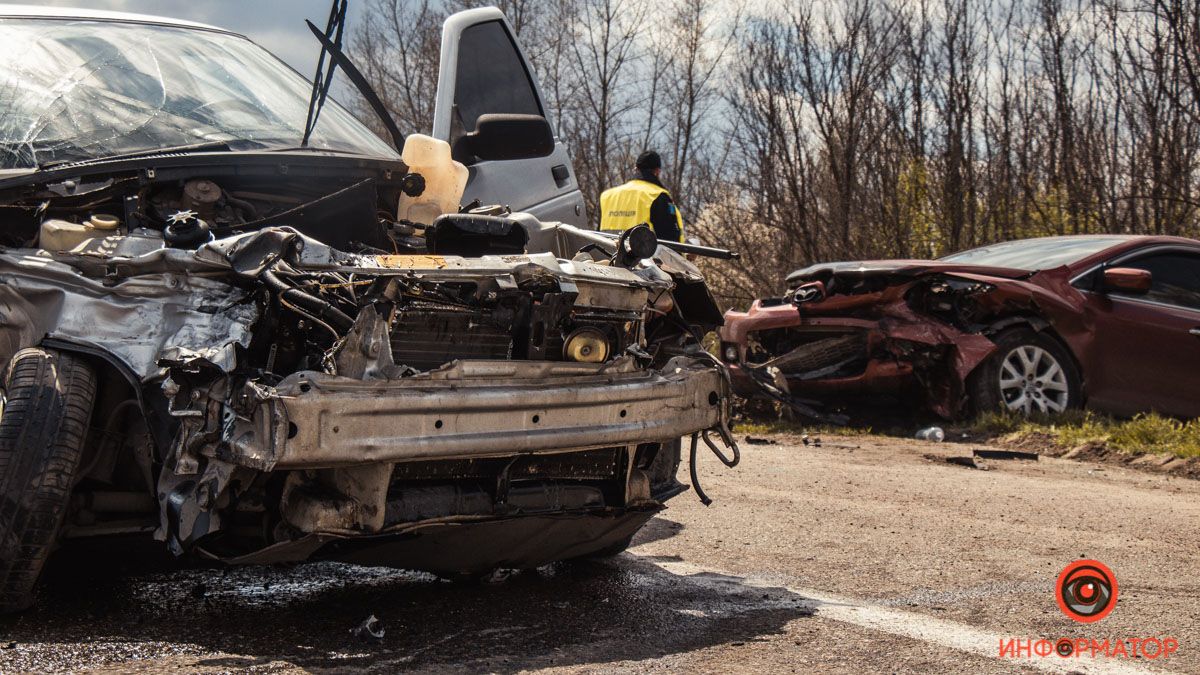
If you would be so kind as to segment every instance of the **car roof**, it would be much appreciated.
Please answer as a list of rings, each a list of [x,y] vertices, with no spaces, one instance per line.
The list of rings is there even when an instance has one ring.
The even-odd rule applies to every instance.
[[[1110,240],[1115,245],[1128,242],[1151,242],[1178,243],[1196,245],[1200,245],[1200,240],[1180,236],[1145,234],[1123,234],[1089,233],[1085,234],[1058,235],[1035,237],[1029,237],[1014,239],[1002,242],[995,242],[983,246],[1008,243],[1039,241],[1061,241],[1081,239]]]
[[[0,18],[63,19],[77,19],[150,24],[199,29],[229,33],[233,32],[222,28],[202,23],[150,15],[103,10],[11,4],[0,4]]]
[[[873,274],[908,273],[956,268],[960,271],[975,271],[986,275],[1017,278],[1014,272],[1026,275],[1045,270],[1001,267],[964,263],[953,263],[942,260],[904,259],[884,259],[880,260],[841,261],[812,264],[794,271],[787,275],[786,282],[790,287],[821,272],[833,274],[857,273],[867,275]],[[1088,268],[1110,257],[1150,246],[1178,246],[1200,250],[1200,240],[1167,235],[1123,234],[1081,234],[1023,238],[989,244],[983,247],[1028,242],[1044,242],[1088,239],[1109,242],[1107,246],[1072,263],[1067,267],[1078,269]],[[965,249],[954,254],[963,253],[975,249]]]

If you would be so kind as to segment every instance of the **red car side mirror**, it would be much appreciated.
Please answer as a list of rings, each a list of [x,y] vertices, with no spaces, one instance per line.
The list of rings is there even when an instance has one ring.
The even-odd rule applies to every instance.
[[[1119,267],[1103,270],[1103,290],[1107,292],[1118,292],[1144,294],[1150,290],[1152,285],[1152,273],[1146,270]]]

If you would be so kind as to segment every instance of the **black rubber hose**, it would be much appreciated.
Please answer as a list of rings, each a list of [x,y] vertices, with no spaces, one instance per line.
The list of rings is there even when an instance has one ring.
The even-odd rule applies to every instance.
[[[703,440],[717,458],[726,466],[730,468],[736,467],[740,461],[740,450],[737,445],[735,440],[728,436],[722,431],[722,436],[723,440],[732,449],[733,455],[732,459],[726,457],[710,438],[708,429],[702,432]]]
[[[287,284],[270,270],[264,270],[260,276],[264,283],[284,300],[312,314],[342,332],[349,331],[354,322],[350,317],[326,301],[302,291]]]
[[[251,202],[238,198],[226,193],[225,195],[226,203],[236,210],[245,214],[242,216],[244,222],[254,221],[259,218],[257,210]]]
[[[692,435],[690,450],[690,475],[692,486],[703,505],[708,506],[713,502],[702,489],[699,482],[697,470],[697,451],[698,447],[699,433],[697,432]]]

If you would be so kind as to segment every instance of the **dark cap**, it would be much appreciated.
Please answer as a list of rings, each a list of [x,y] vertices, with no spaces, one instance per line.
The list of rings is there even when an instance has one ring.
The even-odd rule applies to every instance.
[[[662,162],[658,152],[652,150],[648,150],[641,153],[638,157],[635,165],[638,170],[645,171],[649,171],[662,168]]]

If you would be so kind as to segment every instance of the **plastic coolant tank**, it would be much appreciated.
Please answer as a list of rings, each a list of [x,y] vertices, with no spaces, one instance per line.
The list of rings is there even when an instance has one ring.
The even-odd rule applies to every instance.
[[[108,237],[119,233],[120,219],[109,214],[94,214],[83,224],[57,219],[47,219],[41,224],[38,243],[39,247],[48,251],[61,252],[72,251],[90,239]]]
[[[411,134],[406,139],[401,157],[410,172],[420,174],[425,180],[425,191],[415,198],[401,193],[398,210],[400,219],[429,225],[439,216],[446,213],[457,213],[469,173],[464,165],[452,159],[450,145],[444,141],[420,134]]]
[[[84,224],[79,224],[57,219],[47,219],[41,225],[39,235],[39,247],[44,250],[58,252],[70,251],[89,239],[105,235]]]

